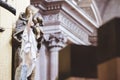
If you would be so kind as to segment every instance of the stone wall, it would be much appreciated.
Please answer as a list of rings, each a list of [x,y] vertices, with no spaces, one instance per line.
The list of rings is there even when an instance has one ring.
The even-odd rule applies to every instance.
[[[120,0],[95,0],[98,6],[102,19],[104,23],[115,17],[120,17],[120,13],[119,15],[120,12],[120,10],[119,3],[120,5]]]
[[[0,80],[11,80],[12,72],[11,73],[12,69],[12,64],[11,66],[12,62],[12,48],[11,46],[12,42],[11,38],[12,40],[12,31],[15,26],[16,19],[18,18],[19,13],[23,11],[28,4],[30,4],[30,1],[28,0],[24,1],[26,0],[7,0],[7,3],[13,7],[16,8],[16,16],[14,15],[10,12],[4,8],[0,6],[0,27],[4,28],[5,30],[4,32],[0,32]]]

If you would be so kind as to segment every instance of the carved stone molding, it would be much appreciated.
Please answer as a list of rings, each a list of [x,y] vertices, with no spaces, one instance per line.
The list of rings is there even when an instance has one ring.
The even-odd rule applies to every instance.
[[[47,40],[48,44],[48,48],[51,50],[54,50],[55,47],[57,50],[58,51],[65,47],[65,46],[67,42],[67,38],[61,33],[52,33],[54,34],[49,34],[49,39]]]
[[[52,23],[58,22],[59,20],[59,14],[49,14],[51,15],[46,15],[42,16],[44,17],[44,24],[46,25]]]
[[[57,10],[61,9],[61,4],[55,4],[53,5],[49,5],[47,6],[47,10]]]
[[[88,34],[89,34],[83,27],[82,29],[82,25],[81,25],[77,23],[76,23],[69,18],[64,15],[65,14],[59,13],[57,14],[48,15],[44,16],[44,23],[45,25],[49,25],[54,26],[56,23],[56,25],[61,25],[62,28],[64,28],[73,34],[82,41],[89,44],[88,38]],[[67,32],[66,34],[68,34]],[[57,23],[58,21],[58,24]]]
[[[82,25],[72,22],[70,19],[61,14],[60,16],[60,20],[63,25],[64,25],[64,29],[65,28],[71,32],[77,37],[83,41],[85,42],[89,42],[88,39],[88,34],[82,27]]]
[[[101,22],[101,19],[97,9],[97,5],[96,7],[95,2],[94,0],[43,0],[39,1],[32,1],[32,4],[36,5],[38,7],[44,11],[41,11],[42,15],[43,14],[45,27],[48,26],[50,27],[53,26],[59,27],[58,31],[59,30],[60,30],[66,34],[67,34],[67,38],[71,40],[70,41],[76,44],[85,45],[91,45],[91,42],[89,40],[89,36],[93,36],[95,34],[96,36],[96,30],[99,26]],[[85,4],[83,5],[81,5],[81,3]],[[50,30],[46,29],[49,31],[52,31]],[[54,32],[56,31],[51,30]],[[74,3],[77,2],[77,4]],[[82,2],[80,3],[78,2]]]
[[[86,14],[86,19],[87,17],[91,19],[92,22],[98,25],[99,26],[95,26],[98,28],[102,23],[102,20],[97,6],[95,0],[71,0],[67,1],[72,3],[79,9],[83,12],[84,12],[85,16]]]
[[[41,9],[50,11],[51,10],[55,10],[59,9],[60,10],[64,9],[67,5],[71,5],[69,7],[73,8],[73,10],[80,14],[92,24],[96,27],[100,27],[99,26],[102,22],[101,23],[101,19],[98,9],[94,0],[47,0],[43,1],[34,1],[36,2],[32,1],[32,5],[33,4],[41,8]],[[93,16],[90,18],[94,18],[92,19],[96,20],[96,22],[89,18],[91,17],[89,16]],[[89,11],[86,12],[86,9],[89,9]],[[89,14],[89,12],[90,10],[91,14]],[[84,10],[85,8],[85,12]]]
[[[50,2],[59,1],[63,1],[61,0],[46,0],[45,1]]]

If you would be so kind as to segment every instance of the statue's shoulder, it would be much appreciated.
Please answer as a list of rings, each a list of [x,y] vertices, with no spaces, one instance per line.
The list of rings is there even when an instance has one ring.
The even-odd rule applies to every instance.
[[[19,20],[27,21],[29,19],[26,19],[24,11],[23,13],[22,11],[19,15],[18,21]]]

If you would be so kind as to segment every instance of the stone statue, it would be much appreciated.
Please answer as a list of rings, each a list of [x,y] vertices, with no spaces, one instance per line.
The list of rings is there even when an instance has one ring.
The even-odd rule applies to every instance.
[[[18,44],[12,47],[16,47],[15,51],[15,55],[18,55],[14,57],[16,58],[15,61],[15,68],[14,66],[15,72],[15,80],[35,80],[35,72],[36,62],[38,50],[38,46],[40,45],[38,41],[40,41],[41,37],[42,36],[41,31],[39,27],[43,25],[43,24],[42,20],[43,21],[42,17],[38,12],[39,10],[33,6],[31,5],[30,5],[26,8],[25,12],[20,14],[19,18],[16,23],[15,32],[13,33],[13,37],[16,42],[15,45],[16,43]]]

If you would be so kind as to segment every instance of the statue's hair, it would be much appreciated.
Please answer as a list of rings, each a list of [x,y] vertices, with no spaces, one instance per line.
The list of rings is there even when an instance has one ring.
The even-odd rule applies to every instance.
[[[36,13],[40,10],[32,5],[30,5],[26,7],[25,13],[27,14],[28,12],[26,11],[31,10],[34,15]]]

